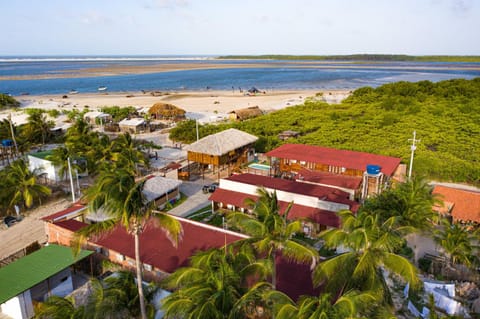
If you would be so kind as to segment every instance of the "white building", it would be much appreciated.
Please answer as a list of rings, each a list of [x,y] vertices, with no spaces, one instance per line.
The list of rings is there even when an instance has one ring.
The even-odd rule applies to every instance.
[[[0,294],[0,318],[2,314],[14,319],[25,319],[32,318],[34,314],[33,307],[33,301],[45,301],[48,297],[53,295],[57,296],[64,297],[71,293],[76,287],[74,287],[70,266],[94,253],[90,251],[82,250],[74,259],[71,248],[51,244],[4,267],[0,268],[0,281],[1,285]]]

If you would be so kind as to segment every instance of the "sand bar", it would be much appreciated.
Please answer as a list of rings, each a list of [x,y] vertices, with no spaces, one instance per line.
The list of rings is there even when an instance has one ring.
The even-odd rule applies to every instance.
[[[115,76],[134,74],[146,74],[168,72],[190,70],[223,69],[232,68],[275,68],[279,67],[292,68],[327,69],[371,69],[372,67],[376,69],[390,69],[401,70],[405,69],[426,70],[473,70],[480,71],[480,67],[475,65],[460,66],[456,65],[417,65],[413,64],[408,66],[396,65],[386,62],[361,62],[339,61],[274,61],[250,63],[230,63],[222,59],[223,63],[217,63],[213,62],[205,63],[156,63],[149,65],[135,65],[115,64],[102,67],[79,69],[69,69],[59,72],[42,74],[8,75],[0,76],[0,80],[22,80],[45,79],[72,78]]]

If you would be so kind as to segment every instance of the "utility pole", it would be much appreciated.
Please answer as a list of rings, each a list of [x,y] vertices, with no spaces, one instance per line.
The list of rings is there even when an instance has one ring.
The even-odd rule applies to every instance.
[[[18,155],[18,149],[16,141],[14,134],[13,126],[11,118],[11,113],[9,113],[9,117],[8,118],[10,126],[11,134],[12,138],[15,148],[16,155]]]
[[[76,201],[75,194],[74,184],[72,176],[72,172],[70,160],[70,157],[68,157],[67,160],[68,164],[69,176],[71,189],[72,197],[72,202],[74,202]]]
[[[412,170],[413,166],[414,153],[416,149],[416,143],[421,141],[416,139],[416,132],[414,129],[413,134],[413,139],[409,139],[409,141],[412,141],[411,150],[410,164],[409,168],[408,179],[411,179]]]
[[[198,142],[199,138],[199,132],[198,123],[198,119],[196,119],[196,139]]]

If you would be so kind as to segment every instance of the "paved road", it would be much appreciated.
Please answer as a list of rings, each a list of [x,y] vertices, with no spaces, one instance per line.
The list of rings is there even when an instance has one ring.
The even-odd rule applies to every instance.
[[[44,223],[41,218],[62,210],[71,205],[71,201],[64,199],[59,199],[45,204],[38,208],[28,212],[28,215],[21,221],[9,228],[5,229],[2,227],[0,230],[0,260],[1,260],[21,250],[32,243],[36,241],[40,243],[45,243],[47,239],[44,226]]]
[[[182,217],[185,217],[198,210],[210,204],[210,202],[208,199],[211,194],[209,193],[205,195],[202,191],[202,186],[210,184],[212,180],[206,179],[204,180],[200,179],[192,182],[190,181],[184,181],[180,186],[180,191],[188,197],[186,201],[169,211],[170,214]]]

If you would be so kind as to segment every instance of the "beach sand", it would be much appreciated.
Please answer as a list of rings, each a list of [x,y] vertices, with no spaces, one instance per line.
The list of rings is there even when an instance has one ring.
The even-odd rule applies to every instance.
[[[226,114],[233,110],[256,106],[267,112],[301,104],[308,98],[322,98],[317,96],[319,92],[323,93],[323,100],[332,103],[337,103],[349,95],[351,91],[341,90],[330,90],[326,91],[316,90],[300,90],[280,91],[274,90],[249,96],[237,91],[187,91],[165,92],[129,92],[70,94],[65,98],[61,95],[21,96],[15,97],[22,105],[16,112],[4,111],[0,112],[0,120],[7,117],[11,112],[13,123],[19,125],[27,122],[27,116],[22,110],[26,108],[56,109],[60,111],[76,109],[81,111],[87,108],[92,111],[108,106],[116,106],[123,107],[132,106],[138,109],[147,108],[158,102],[169,103],[181,108],[188,112],[199,114],[196,118],[201,117],[201,114]]]

